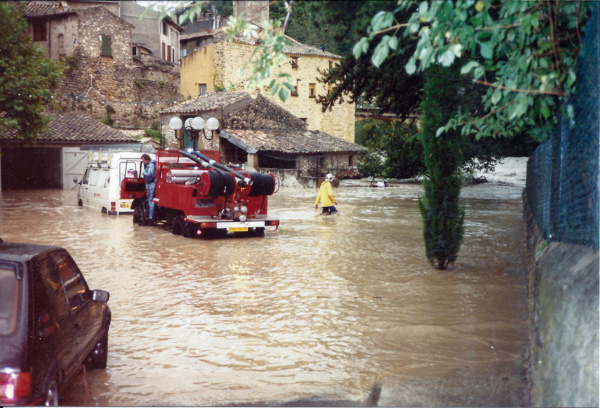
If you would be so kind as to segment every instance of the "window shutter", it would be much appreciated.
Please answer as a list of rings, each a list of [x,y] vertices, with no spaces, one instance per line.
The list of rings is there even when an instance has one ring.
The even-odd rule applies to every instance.
[[[112,56],[112,52],[111,37],[109,36],[102,36],[102,56]]]

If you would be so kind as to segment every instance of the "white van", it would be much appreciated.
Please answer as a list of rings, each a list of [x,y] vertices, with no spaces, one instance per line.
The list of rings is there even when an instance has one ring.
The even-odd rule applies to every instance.
[[[154,153],[147,152],[140,147],[140,151],[122,151],[116,148],[94,149],[89,151],[88,163],[79,185],[77,201],[79,205],[98,209],[103,213],[111,215],[127,213],[132,213],[131,205],[134,199],[145,195],[145,186],[142,174],[143,169],[142,154],[147,153],[154,160]],[[74,182],[78,182],[74,176]]]

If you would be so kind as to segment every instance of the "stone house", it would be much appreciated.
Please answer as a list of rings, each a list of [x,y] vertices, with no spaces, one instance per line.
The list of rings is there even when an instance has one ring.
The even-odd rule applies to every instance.
[[[132,38],[132,43],[147,49],[151,55],[176,65],[180,64],[180,34],[184,29],[167,16],[161,21],[159,21],[160,12],[150,11],[145,14],[143,19],[140,19],[146,8],[137,4],[132,1],[119,1],[119,16],[125,21],[133,25]],[[139,50],[133,50],[133,55],[140,55]]]
[[[292,45],[286,45],[283,50],[288,57],[288,63],[276,68],[272,74],[283,72],[290,74],[298,80],[296,90],[286,102],[282,102],[277,95],[273,96],[269,90],[261,90],[264,97],[281,106],[305,122],[309,129],[322,131],[354,143],[355,107],[353,103],[336,104],[331,111],[322,112],[321,106],[316,103],[316,96],[330,91],[328,85],[318,82],[318,69],[326,70],[340,61],[340,56],[312,46],[306,45],[288,37]],[[211,92],[225,90],[244,90],[244,79],[238,76],[238,70],[248,62],[257,45],[252,41],[240,38],[232,42],[226,41],[221,28],[182,34],[182,48],[187,53],[181,60],[181,92],[184,99],[191,98]],[[260,8],[260,18],[268,17],[268,2],[249,2],[238,1],[234,3],[234,14],[240,10],[235,7],[249,4],[257,7],[262,3],[266,3],[267,7]]]
[[[167,146],[173,148],[186,148],[192,146],[193,142],[189,131],[183,129],[176,131],[169,129],[167,124],[175,115],[183,120],[199,116],[206,120],[213,117],[219,120],[220,128],[212,135],[208,130],[200,134],[196,147],[202,150],[218,150],[221,154],[222,162],[239,165],[250,171],[268,170],[278,174],[283,186],[292,186],[296,185],[315,186],[319,178],[330,172],[335,173],[338,178],[357,177],[357,157],[365,148],[319,130],[310,130],[305,122],[275,103],[260,95],[254,98],[249,93],[239,91],[210,93],[160,112]]]
[[[121,11],[121,2],[91,2],[77,1],[61,2],[55,1],[49,2],[36,1],[28,3],[23,15],[28,20],[32,39],[37,46],[45,50],[48,57],[56,59],[62,58],[67,66],[60,90],[56,95],[63,111],[83,111],[91,117],[111,123],[118,128],[129,128],[150,127],[158,118],[160,110],[180,100],[179,83],[179,65],[164,59],[155,57],[151,48],[145,44],[136,43],[141,47],[133,47],[134,26],[116,15]],[[147,51],[134,56],[133,52],[138,49]],[[173,31],[169,25],[169,33]]]
[[[85,168],[88,153],[80,150],[83,145],[129,144],[133,143],[138,144],[137,140],[121,132],[99,122],[82,113],[57,113],[49,123],[51,133],[39,135],[35,142],[23,142],[17,138],[14,131],[0,132],[0,190],[31,188],[54,188],[71,189],[76,185],[73,181],[73,176],[81,177]]]

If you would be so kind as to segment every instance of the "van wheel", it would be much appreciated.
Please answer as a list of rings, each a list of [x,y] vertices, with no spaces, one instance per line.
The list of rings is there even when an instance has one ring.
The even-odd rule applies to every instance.
[[[108,332],[107,330],[101,339],[95,346],[90,353],[88,359],[86,366],[93,369],[105,369],[107,366],[108,344]]]
[[[44,404],[46,406],[59,406],[59,388],[56,379],[53,379],[50,383],[45,391]]]
[[[179,214],[174,217],[172,225],[172,233],[176,235],[180,235],[183,233],[184,221],[184,216],[181,214]]]
[[[197,232],[197,228],[195,224],[188,222],[184,222],[183,229],[182,233],[184,237],[188,238],[192,238],[196,236]]]

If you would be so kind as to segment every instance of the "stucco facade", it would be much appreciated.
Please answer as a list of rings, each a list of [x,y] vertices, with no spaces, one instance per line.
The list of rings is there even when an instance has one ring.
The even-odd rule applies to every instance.
[[[354,143],[355,104],[349,103],[338,104],[330,111],[322,112],[321,106],[316,103],[316,96],[328,93],[327,85],[318,82],[318,69],[325,70],[339,61],[340,57],[317,49],[296,43],[287,54],[290,62],[275,69],[273,75],[283,72],[289,73],[298,80],[297,95],[293,95],[284,103],[267,89],[261,90],[262,96],[283,107],[306,122],[310,130],[319,130]],[[201,48],[181,59],[181,93],[184,98],[195,98],[203,92],[210,92],[224,90],[245,90],[244,78],[238,76],[238,71],[249,61],[256,46],[242,41],[219,41]]]

